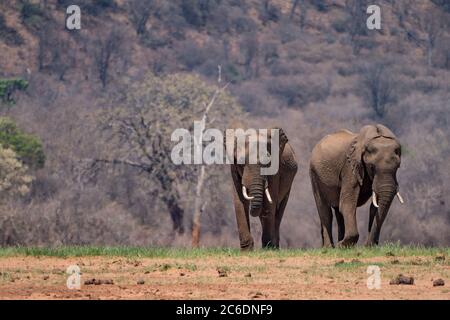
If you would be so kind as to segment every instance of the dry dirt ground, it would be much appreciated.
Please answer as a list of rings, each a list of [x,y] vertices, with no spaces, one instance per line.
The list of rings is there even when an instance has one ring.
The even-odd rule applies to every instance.
[[[18,256],[12,257],[0,257],[0,299],[446,299],[450,299],[450,266],[448,261],[440,261],[434,256],[418,257],[379,257],[355,259],[338,259],[330,257],[308,256],[260,259],[244,255],[235,257],[215,256],[195,259],[185,258],[135,258],[113,257],[78,257],[70,258]],[[81,270],[81,288],[77,290],[69,290],[66,285],[67,278],[66,269],[71,265],[78,265]],[[367,285],[367,266],[377,264],[381,270],[381,288],[377,290],[368,290]],[[389,285],[390,280],[400,273],[414,278],[414,285]],[[85,284],[89,279],[106,280],[113,280],[113,284]],[[444,286],[433,286],[433,281],[440,278],[446,282]]]

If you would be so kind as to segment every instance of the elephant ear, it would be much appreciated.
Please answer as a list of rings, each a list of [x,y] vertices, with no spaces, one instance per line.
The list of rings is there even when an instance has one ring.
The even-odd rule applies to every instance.
[[[376,127],[378,131],[380,137],[381,136],[387,138],[393,139],[397,139],[394,133],[389,129],[385,126],[381,124],[377,124]]]
[[[281,155],[286,145],[289,140],[283,129],[280,127],[273,127],[268,130],[268,131],[271,136],[272,130],[279,130],[279,149]]]
[[[371,140],[382,135],[379,127],[372,125],[367,125],[362,128],[357,136],[353,140],[347,154],[347,159],[350,164],[352,173],[355,177],[359,185],[362,185],[364,176],[363,155],[366,149],[367,143]],[[388,130],[387,128],[382,126]]]

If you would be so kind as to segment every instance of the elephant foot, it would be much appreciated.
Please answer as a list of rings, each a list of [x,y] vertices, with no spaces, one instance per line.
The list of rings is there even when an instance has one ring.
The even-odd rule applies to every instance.
[[[366,248],[367,247],[371,247],[379,245],[377,244],[379,243],[372,240],[368,239],[367,240],[365,243]]]
[[[240,247],[242,252],[243,251],[252,251],[254,248],[254,243],[253,239],[250,239],[244,242],[241,242]]]
[[[357,234],[353,235],[352,235],[345,237],[344,238],[342,241],[338,242],[338,247],[343,248],[353,247],[358,241],[359,237],[359,235]]]
[[[271,250],[279,250],[279,246],[278,245],[274,245],[270,243],[266,245],[264,245],[263,244],[262,249]]]

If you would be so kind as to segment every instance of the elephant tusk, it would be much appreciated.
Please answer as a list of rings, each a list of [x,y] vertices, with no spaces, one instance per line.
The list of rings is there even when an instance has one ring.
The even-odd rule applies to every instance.
[[[268,188],[265,189],[265,194],[269,203],[272,204],[273,202]]]
[[[372,200],[373,205],[377,208],[379,208],[379,206],[377,202],[376,195],[375,191],[374,193],[373,191]]]
[[[398,191],[396,195],[397,196],[401,204],[404,204],[404,201],[402,197]]]
[[[243,195],[246,200],[251,200],[255,198],[253,197],[248,196],[247,191],[245,186],[242,186],[242,191]]]

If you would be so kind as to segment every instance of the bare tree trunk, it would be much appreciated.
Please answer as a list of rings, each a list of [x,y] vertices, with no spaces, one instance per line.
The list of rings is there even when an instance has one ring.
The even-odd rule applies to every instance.
[[[205,166],[201,166],[200,172],[196,188],[195,200],[194,209],[193,223],[192,240],[192,247],[196,248],[199,247],[200,235],[201,224],[200,223],[200,218],[206,204],[206,202],[203,202],[202,196],[202,192],[204,183],[206,177],[206,173]]]
[[[299,0],[293,0],[292,3],[292,5],[289,18],[291,20],[293,17],[295,13],[296,8],[299,2]]]
[[[432,63],[433,59],[432,61],[433,51],[433,46],[431,42],[432,41],[428,41],[427,56],[427,64],[430,69],[432,67]]]
[[[192,246],[195,248],[199,246],[199,243],[201,231],[201,225],[200,221],[201,215],[206,205],[206,201],[203,201],[202,194],[204,183],[207,176],[206,173],[206,169],[204,165],[201,165],[200,172],[197,181],[195,198],[194,203],[193,225],[192,236]],[[201,145],[203,140],[203,135],[206,125],[208,114],[210,110],[221,91],[222,91],[229,85],[227,84],[222,88],[218,88],[215,92],[209,103],[206,107],[201,121],[201,128],[199,136],[194,136],[194,150],[196,150],[196,147]],[[221,82],[220,66],[218,66],[219,72],[218,82]]]
[[[301,30],[303,30],[305,26],[307,17],[307,9],[308,11],[307,5],[305,0],[301,0],[300,7],[301,5],[300,25]]]

